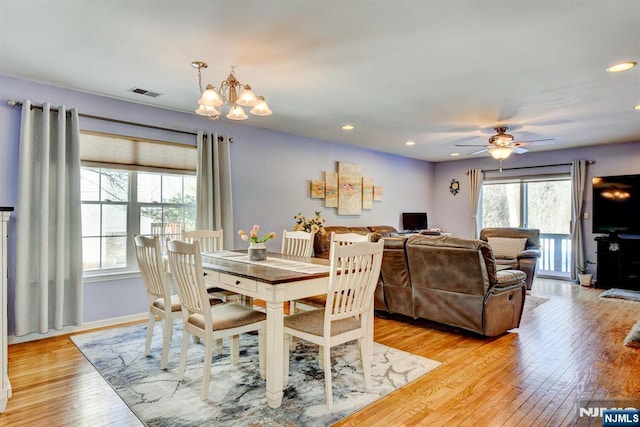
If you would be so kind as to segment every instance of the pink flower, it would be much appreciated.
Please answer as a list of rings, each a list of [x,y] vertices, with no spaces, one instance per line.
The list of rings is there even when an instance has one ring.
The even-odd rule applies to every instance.
[[[241,238],[243,241],[247,241],[249,238],[250,237],[246,234],[242,234],[241,237]]]

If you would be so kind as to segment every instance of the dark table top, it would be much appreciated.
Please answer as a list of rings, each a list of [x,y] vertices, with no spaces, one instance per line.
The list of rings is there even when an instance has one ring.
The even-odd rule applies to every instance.
[[[234,257],[221,258],[211,257],[207,257],[203,264],[204,270],[211,270],[272,284],[276,284],[306,280],[317,278],[328,277],[330,272],[310,273],[298,272],[235,260]],[[329,266],[329,261],[325,259],[300,257],[292,256],[269,252],[266,258],[278,258],[320,265]],[[242,252],[246,253],[246,251],[234,251],[237,252]]]

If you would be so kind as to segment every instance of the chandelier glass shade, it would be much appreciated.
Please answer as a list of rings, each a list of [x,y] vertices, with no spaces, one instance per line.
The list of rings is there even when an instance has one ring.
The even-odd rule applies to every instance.
[[[253,91],[250,85],[240,83],[235,76],[233,66],[228,77],[220,83],[218,89],[209,83],[203,91],[201,73],[202,68],[207,68],[207,64],[201,61],[193,61],[192,66],[198,70],[198,80],[201,96],[198,102],[199,106],[195,111],[196,113],[207,117],[213,121],[218,120],[222,114],[223,108],[225,104],[230,108],[226,116],[229,120],[244,120],[248,118],[243,107],[252,107],[249,112],[254,115],[261,116],[267,116],[273,114],[263,96],[257,96]]]

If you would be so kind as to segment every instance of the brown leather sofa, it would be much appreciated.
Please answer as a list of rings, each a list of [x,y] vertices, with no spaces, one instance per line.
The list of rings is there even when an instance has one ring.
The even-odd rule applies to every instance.
[[[464,329],[486,336],[496,336],[519,326],[526,294],[525,273],[515,270],[497,270],[491,247],[485,241],[464,239],[448,236],[433,236],[413,235],[409,237],[386,237],[380,281],[375,294],[375,310],[401,314],[416,319],[421,318]]]
[[[372,241],[377,241],[381,237],[388,236],[393,233],[397,233],[397,229],[395,227],[384,225],[377,226],[356,227],[338,226],[330,226],[324,227],[325,231],[325,235],[316,234],[314,238],[314,256],[318,258],[329,258],[330,243],[329,241],[331,232],[335,232],[336,234],[345,233],[351,233],[366,234],[373,233]]]
[[[536,275],[538,267],[537,262],[541,255],[540,240],[540,231],[537,229],[513,228],[486,228],[481,230],[480,235],[480,240],[487,241],[491,238],[495,237],[508,238],[525,238],[527,239],[523,250],[514,257],[510,258],[502,257],[494,252],[498,269],[508,268],[522,271],[527,275],[526,284],[526,289],[531,290],[533,281]]]

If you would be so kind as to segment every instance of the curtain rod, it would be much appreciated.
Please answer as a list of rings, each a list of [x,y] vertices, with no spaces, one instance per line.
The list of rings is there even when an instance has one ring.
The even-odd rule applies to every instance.
[[[482,172],[497,172],[511,170],[533,169],[542,168],[553,167],[566,166],[570,166],[573,164],[571,163],[562,163],[558,164],[555,164],[535,166],[529,166],[517,167],[497,169],[492,169],[482,170]],[[590,165],[595,163],[596,162],[592,160],[588,160],[586,163]],[[467,176],[469,173],[469,171],[466,171]]]
[[[86,114],[82,113],[78,113],[79,116],[86,118],[127,125],[135,126],[159,130],[196,136],[198,132],[163,127],[141,123],[122,120]],[[7,105],[14,107],[23,107],[23,102],[12,100],[8,100]],[[37,109],[42,110],[42,106],[32,104],[30,109]],[[223,136],[218,136],[219,141],[223,140]],[[233,138],[229,137],[229,141],[233,143]],[[55,108],[51,108],[52,111],[59,111]]]

